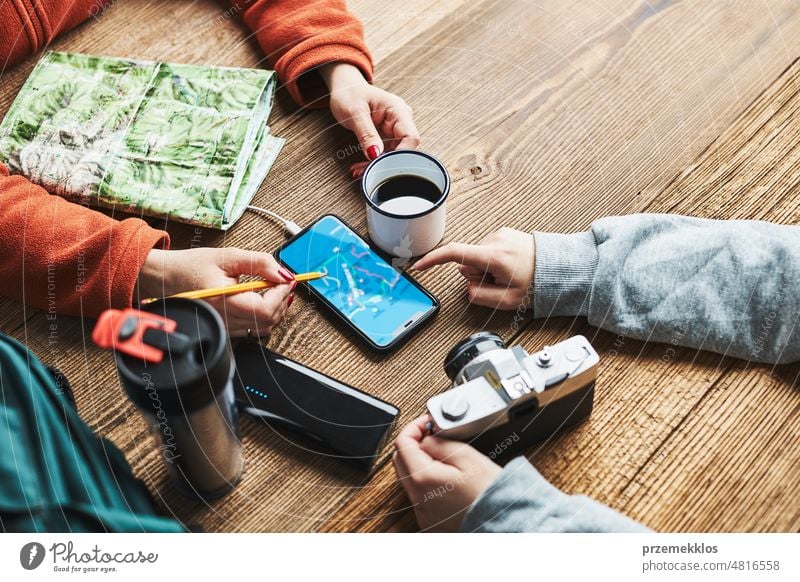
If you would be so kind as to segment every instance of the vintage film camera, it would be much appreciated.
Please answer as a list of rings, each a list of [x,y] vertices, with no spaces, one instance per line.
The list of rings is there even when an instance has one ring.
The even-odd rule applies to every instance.
[[[529,355],[520,345],[508,348],[498,335],[481,331],[456,345],[445,358],[445,372],[454,384],[452,388],[429,399],[427,407],[433,421],[431,431],[439,436],[465,441],[492,458],[518,453],[535,442],[543,440],[587,418],[591,412],[599,357],[586,338],[578,335]]]

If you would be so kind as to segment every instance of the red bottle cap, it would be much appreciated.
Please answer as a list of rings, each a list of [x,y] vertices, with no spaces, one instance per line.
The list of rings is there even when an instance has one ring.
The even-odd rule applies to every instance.
[[[151,329],[168,334],[174,332],[177,326],[176,321],[164,317],[130,308],[120,310],[110,308],[100,315],[92,333],[92,338],[96,345],[104,349],[112,349],[141,359],[148,362],[158,363],[162,361],[164,354],[163,350],[145,342],[145,333]]]

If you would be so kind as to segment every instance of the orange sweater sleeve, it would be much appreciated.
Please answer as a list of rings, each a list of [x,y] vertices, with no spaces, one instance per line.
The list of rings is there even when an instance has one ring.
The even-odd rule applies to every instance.
[[[345,62],[358,67],[368,80],[372,82],[373,66],[372,59],[364,41],[363,28],[360,22],[347,8],[344,0],[234,0],[233,10],[240,12],[246,25],[254,34],[268,60],[269,65],[274,68],[291,95],[298,104],[313,107],[327,107],[326,92],[321,77],[312,70],[321,65],[332,62]]]
[[[140,219],[115,220],[99,212],[50,194],[21,176],[9,176],[7,168],[0,163],[0,293],[54,313],[96,316],[106,308],[130,306],[137,277],[146,256],[155,245],[168,246],[169,240],[166,232],[153,229]]]
[[[371,57],[364,41],[362,24],[347,8],[344,0],[229,0],[233,12],[241,14],[245,23],[256,37],[268,60],[297,103],[314,107],[326,107],[325,91],[320,77],[312,71],[317,67],[330,62],[346,62],[358,67],[371,83],[373,70]],[[46,47],[50,41],[61,33],[71,29],[90,17],[99,17],[112,0],[0,0],[0,70],[18,63],[24,58]]]
[[[91,16],[98,17],[112,0],[0,0],[0,70],[18,63],[26,57],[44,48],[54,38],[60,34],[73,28]]]

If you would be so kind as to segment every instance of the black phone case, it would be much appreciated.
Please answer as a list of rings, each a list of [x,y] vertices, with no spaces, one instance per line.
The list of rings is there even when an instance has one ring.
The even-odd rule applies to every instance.
[[[349,330],[353,331],[372,349],[381,353],[389,353],[407,341],[438,313],[440,305],[438,299],[434,296],[410,275],[406,271],[401,271],[403,277],[420,290],[431,299],[433,307],[428,314],[421,318],[388,345],[384,346],[379,345],[374,342],[356,326],[320,293],[304,282],[303,287],[316,299],[320,301],[328,307],[329,311],[335,314],[337,322],[346,326]],[[323,218],[330,216],[341,222],[345,226],[356,236],[366,243],[370,249],[391,266],[391,258],[362,236],[340,217],[332,213],[328,213],[317,218],[313,223],[279,246],[274,254],[280,264],[292,270],[283,260],[281,256],[281,251],[292,244],[295,240],[304,234]]]

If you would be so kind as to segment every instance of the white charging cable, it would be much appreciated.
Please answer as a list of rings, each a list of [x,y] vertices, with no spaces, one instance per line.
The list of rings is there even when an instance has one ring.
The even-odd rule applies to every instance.
[[[284,218],[276,213],[266,209],[248,204],[247,209],[260,214],[268,216],[280,222],[288,233],[293,236],[299,233],[302,229],[299,225],[292,221]]]

